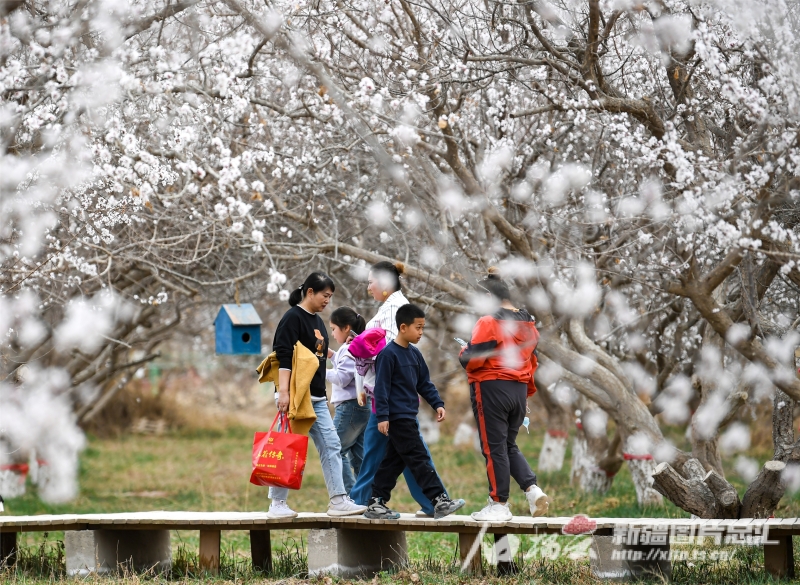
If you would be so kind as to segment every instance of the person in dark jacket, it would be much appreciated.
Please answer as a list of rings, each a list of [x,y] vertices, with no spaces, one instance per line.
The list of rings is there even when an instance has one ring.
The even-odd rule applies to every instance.
[[[534,374],[537,366],[536,347],[540,336],[533,319],[525,310],[518,309],[511,303],[509,287],[492,271],[480,284],[500,304],[500,308],[492,315],[482,317],[475,325],[470,342],[461,350],[460,361],[468,375],[473,412],[478,428],[482,452],[486,460],[489,494],[488,505],[471,516],[478,521],[508,521],[513,517],[508,505],[511,476],[525,493],[533,516],[546,515],[549,505],[548,498],[537,484],[537,477],[516,444],[516,437],[526,415],[528,397],[535,393]]]
[[[400,263],[393,264],[385,260],[373,265],[369,273],[368,293],[377,301],[383,301],[377,313],[366,325],[365,330],[379,328],[386,331],[386,344],[390,344],[397,334],[396,314],[399,308],[409,303],[402,292],[401,277],[405,267]],[[369,397],[372,413],[369,419],[364,434],[363,461],[357,478],[349,496],[358,504],[368,504],[371,500],[373,481],[384,455],[388,441],[385,435],[377,430],[378,421],[374,413],[374,401]],[[422,508],[416,512],[416,517],[434,517],[433,507],[416,481],[410,470],[406,469],[403,473],[411,495]],[[372,369],[364,376],[356,375],[356,384],[358,391],[367,390],[371,393],[375,385],[375,373]]]
[[[319,365],[310,385],[311,402],[317,417],[310,429],[309,434],[319,453],[324,478],[330,498],[328,514],[332,516],[343,516],[361,514],[367,507],[353,503],[348,496],[343,483],[341,449],[340,441],[328,408],[326,386],[326,364],[328,352],[328,335],[324,323],[318,314],[326,308],[335,290],[335,286],[330,277],[322,273],[314,272],[309,275],[302,284],[290,294],[289,303],[291,308],[284,314],[275,331],[273,347],[279,362],[279,381],[277,389],[277,406],[280,411],[287,412],[290,403],[289,391],[292,373],[292,360],[295,346],[298,341],[318,357]],[[274,518],[290,518],[298,515],[287,505],[288,489],[271,487],[269,491],[271,502],[268,514]]]
[[[417,426],[420,396],[437,412],[437,422],[443,421],[446,415],[444,403],[430,378],[429,370],[421,352],[414,345],[422,338],[425,322],[425,312],[414,304],[406,304],[398,308],[396,315],[398,334],[377,356],[374,395],[378,431],[389,438],[385,453],[373,481],[371,502],[364,516],[373,519],[396,519],[400,516],[386,505],[401,473],[408,468],[434,509],[434,518],[438,519],[453,513],[465,504],[464,500],[451,500],[436,472]]]

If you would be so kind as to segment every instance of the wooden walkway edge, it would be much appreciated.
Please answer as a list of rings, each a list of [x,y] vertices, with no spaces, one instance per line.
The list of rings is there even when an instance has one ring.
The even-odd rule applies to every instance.
[[[271,519],[266,512],[200,512],[151,511],[130,513],[18,516],[0,516],[0,563],[13,563],[16,551],[16,534],[22,532],[112,530],[116,535],[129,531],[154,530],[197,530],[200,534],[200,567],[215,572],[219,566],[221,531],[250,531],[253,566],[267,570],[271,568],[270,530],[286,530],[341,529],[358,531],[437,532],[458,533],[462,561],[470,558],[470,567],[474,572],[481,565],[468,555],[479,533],[506,535],[562,534],[574,519],[570,517],[514,517],[508,522],[483,523],[473,520],[470,516],[454,515],[438,520],[403,514],[399,520],[370,520],[362,516],[332,517],[322,513],[302,513],[291,519]],[[800,518],[719,520],[648,518],[593,518],[596,527],[591,534],[598,537],[638,534],[643,531],[661,535],[665,542],[681,543],[680,536],[716,537],[718,543],[727,542],[726,538],[740,537],[761,538],[765,553],[765,569],[775,577],[792,577],[794,570],[791,541],[793,535],[800,535]]]

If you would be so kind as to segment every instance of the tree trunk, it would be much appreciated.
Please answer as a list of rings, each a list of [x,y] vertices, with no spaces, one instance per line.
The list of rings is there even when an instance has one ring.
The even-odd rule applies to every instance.
[[[691,440],[693,457],[700,461],[706,471],[713,470],[724,477],[721,458],[718,447],[719,428],[709,428],[708,423],[700,423],[697,416],[692,416],[691,423]],[[699,403],[693,407],[696,413],[700,413],[707,409],[714,409],[713,403],[709,404],[717,389],[715,380],[693,378],[693,386],[699,394]],[[710,327],[706,327],[703,333],[703,347],[716,349],[718,353],[718,366],[724,369],[724,340]],[[719,301],[723,301],[721,288],[714,292]]]
[[[16,498],[25,495],[26,489],[25,476],[18,470],[5,469],[0,471],[0,496],[6,499]]]
[[[769,518],[774,512],[785,491],[785,487],[781,479],[781,475],[786,466],[782,461],[767,461],[760,473],[747,489],[742,502],[741,513],[741,518],[754,518],[758,519]]]
[[[597,456],[583,432],[579,430],[573,441],[571,477],[571,482],[578,485],[579,489],[584,492],[602,494],[606,493],[610,488],[613,482],[613,476],[606,473],[598,464]]]
[[[710,519],[715,517],[717,508],[716,498],[707,485],[702,481],[696,478],[687,479],[682,476],[668,463],[662,462],[655,469],[653,475],[653,488],[665,496],[679,507],[702,518]]]
[[[776,388],[775,396],[773,402],[773,436],[774,460],[785,462],[789,459],[794,448],[794,435],[793,420],[795,401],[782,391]]]
[[[581,419],[578,423],[576,435],[573,441],[571,479],[571,483],[576,484],[583,492],[605,494],[613,482],[613,478],[621,466],[622,460],[617,453],[620,444],[619,433],[614,438],[611,448],[606,434],[607,422],[607,414],[595,404],[583,397],[580,402],[581,410]]]
[[[569,430],[571,424],[572,416],[569,408],[563,405],[554,398],[550,391],[545,388],[537,393],[547,413],[547,426],[541,451],[538,461],[538,472],[553,472],[562,470],[567,447]]]
[[[663,499],[661,494],[653,488],[653,477],[656,467],[655,463],[651,455],[637,453],[635,447],[632,443],[631,438],[628,438],[625,443],[625,447],[623,456],[628,464],[636,491],[637,496],[637,500],[640,506],[655,505],[663,505]]]
[[[542,447],[538,461],[538,471],[543,472],[553,472],[562,470],[568,443],[568,436],[566,432],[555,429],[549,428],[545,431]]]
[[[440,429],[429,409],[420,409],[418,416],[418,418],[420,433],[427,444],[431,445],[439,442],[441,435]]]

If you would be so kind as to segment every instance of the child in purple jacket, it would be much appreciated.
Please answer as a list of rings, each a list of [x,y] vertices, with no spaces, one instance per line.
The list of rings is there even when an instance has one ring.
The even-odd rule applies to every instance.
[[[350,341],[365,329],[365,319],[348,307],[339,307],[331,314],[330,325],[333,337],[341,346],[336,352],[328,351],[333,368],[326,370],[326,378],[332,385],[331,403],[335,406],[334,424],[341,443],[341,453],[343,465],[342,475],[345,488],[349,494],[358,475],[363,457],[364,433],[371,412],[367,404],[359,405],[356,397],[355,361],[349,350]]]

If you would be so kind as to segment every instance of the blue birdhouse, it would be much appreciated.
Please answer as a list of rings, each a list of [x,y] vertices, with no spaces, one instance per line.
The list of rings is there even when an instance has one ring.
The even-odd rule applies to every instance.
[[[215,320],[216,354],[261,354],[261,320],[252,304],[224,304],[220,310]]]

